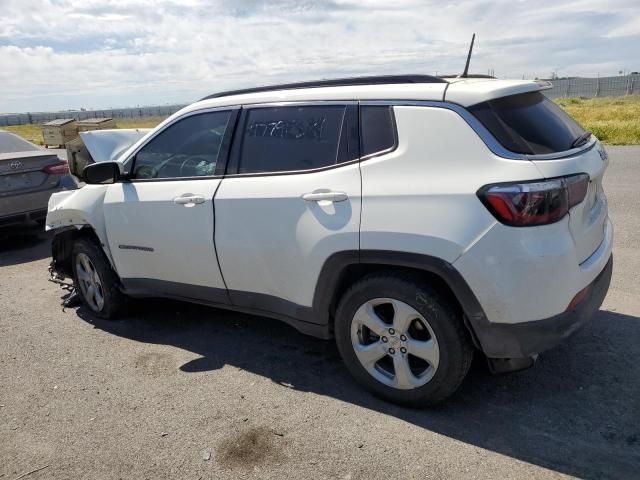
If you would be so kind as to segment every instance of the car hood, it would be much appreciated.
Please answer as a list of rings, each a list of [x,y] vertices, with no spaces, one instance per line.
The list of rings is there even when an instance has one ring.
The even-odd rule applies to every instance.
[[[79,134],[92,159],[96,162],[112,161],[117,160],[124,152],[141,138],[153,129],[112,129],[110,130],[99,130],[83,132]]]

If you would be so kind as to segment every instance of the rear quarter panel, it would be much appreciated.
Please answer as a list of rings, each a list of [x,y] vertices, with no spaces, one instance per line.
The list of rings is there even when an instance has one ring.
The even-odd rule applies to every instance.
[[[546,318],[564,311],[574,295],[597,276],[610,256],[612,229],[605,217],[598,242],[603,244],[596,254],[582,264],[571,228],[577,217],[576,210],[558,222],[546,226],[523,228],[505,226],[495,219],[477,197],[477,189],[488,184],[541,179],[585,171],[600,179],[605,165],[596,150],[581,158],[538,162],[504,159],[493,154],[466,121],[455,112],[442,107],[394,107],[398,133],[398,148],[393,152],[361,162],[363,188],[362,193],[361,249],[394,250],[429,255],[448,261],[460,273],[476,296],[490,322],[516,323]]]
[[[540,178],[540,173],[530,161],[504,159],[493,154],[466,121],[455,112],[445,108],[434,107],[402,106],[394,107],[398,136],[398,148],[392,152],[361,162],[362,192],[361,249],[394,250],[435,256],[452,263],[491,228],[497,222],[476,196],[477,190],[485,184],[506,181]]]

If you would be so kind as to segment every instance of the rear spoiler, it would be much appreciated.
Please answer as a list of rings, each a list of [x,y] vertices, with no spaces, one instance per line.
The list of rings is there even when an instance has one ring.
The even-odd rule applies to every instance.
[[[545,80],[536,80],[536,82],[539,86],[540,84],[540,90],[545,90],[553,88],[553,86],[552,82]]]
[[[443,100],[458,104],[464,107],[469,107],[476,104],[487,101],[516,94],[546,90],[552,88],[552,83],[545,80],[530,81],[522,80],[473,79],[457,79],[450,83],[445,93],[445,97]]]

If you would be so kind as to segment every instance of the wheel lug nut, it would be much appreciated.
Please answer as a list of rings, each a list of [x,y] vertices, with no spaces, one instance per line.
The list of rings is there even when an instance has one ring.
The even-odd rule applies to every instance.
[[[387,343],[388,342],[388,338],[386,336],[382,336],[382,338],[381,338],[383,343]]]
[[[405,347],[401,347],[400,351],[402,351],[400,352],[404,354],[408,351],[407,350]]]
[[[396,331],[392,328],[389,328],[389,334],[393,335],[395,332]]]
[[[407,339],[405,335],[401,335],[400,337],[401,341],[406,341]]]
[[[395,350],[394,348],[390,348],[389,351],[389,353],[393,355],[394,353],[395,355]]]

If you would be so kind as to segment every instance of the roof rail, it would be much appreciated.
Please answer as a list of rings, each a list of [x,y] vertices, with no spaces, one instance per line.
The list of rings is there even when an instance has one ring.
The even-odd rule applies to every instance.
[[[440,75],[439,78],[444,78],[442,79],[449,78],[481,78],[492,79],[496,79],[496,77],[492,75],[482,74],[468,74],[464,77],[463,77],[459,74],[449,74],[445,75]]]
[[[428,75],[384,75],[382,76],[369,76],[345,78],[311,81],[258,87],[221,92],[210,95],[201,99],[204,100],[234,95],[264,92],[278,90],[282,90],[339,86],[367,85],[380,84],[404,84],[427,83],[447,83],[441,78]]]

